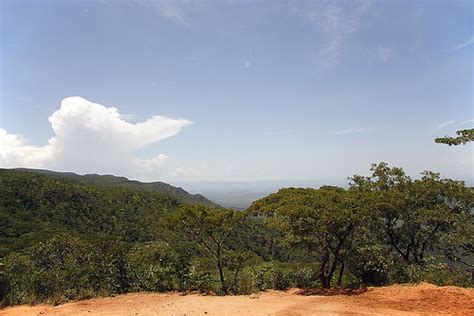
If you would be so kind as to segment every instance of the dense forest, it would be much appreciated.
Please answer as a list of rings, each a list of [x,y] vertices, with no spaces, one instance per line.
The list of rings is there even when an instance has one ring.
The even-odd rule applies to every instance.
[[[168,193],[141,187],[136,183],[118,186],[127,179],[112,177],[110,182],[72,176],[64,176],[20,170],[0,170],[0,300],[3,305],[43,302],[60,303],[65,301],[137,291],[194,291],[242,294],[268,289],[284,289],[290,287],[356,287],[397,283],[412,283],[424,280],[437,284],[455,284],[461,286],[473,286],[472,278],[474,239],[474,191],[462,182],[442,178],[434,172],[423,172],[420,178],[412,179],[401,169],[382,163],[372,166],[370,176],[353,175],[348,189],[330,186],[318,188],[286,188],[254,202],[246,211],[220,208],[204,198],[190,201]]]
[[[163,182],[141,182],[128,179],[124,177],[119,177],[111,175],[104,175],[92,174],[80,175],[70,172],[59,172],[47,170],[18,168],[14,170],[47,175],[54,178],[70,180],[76,182],[101,186],[112,187],[132,188],[156,192],[164,194],[177,199],[180,202],[190,204],[199,204],[213,206],[217,206],[216,204],[200,194],[190,194],[183,189]]]

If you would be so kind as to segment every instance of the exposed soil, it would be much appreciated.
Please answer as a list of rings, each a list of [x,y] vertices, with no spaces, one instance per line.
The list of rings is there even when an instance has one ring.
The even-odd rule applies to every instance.
[[[75,302],[56,306],[46,305],[9,307],[0,311],[0,315],[128,315],[215,315],[219,316],[232,315],[272,315],[285,316],[310,315],[474,315],[474,289],[468,289],[453,287],[439,287],[425,283],[417,285],[397,285],[385,287],[369,288],[365,291],[339,291],[323,292],[319,290],[311,290],[293,289],[286,291],[271,291],[254,294],[247,296],[207,296],[195,294],[184,295],[176,293],[161,294],[151,293],[137,293]]]

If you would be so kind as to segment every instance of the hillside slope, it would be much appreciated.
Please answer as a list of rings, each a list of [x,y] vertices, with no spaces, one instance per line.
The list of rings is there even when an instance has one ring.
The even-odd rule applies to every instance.
[[[59,233],[68,233],[87,237],[98,236],[105,236],[128,242],[136,242],[160,239],[169,236],[170,232],[164,231],[160,224],[160,219],[164,213],[174,210],[181,204],[177,199],[161,193],[130,188],[97,186],[74,182],[34,173],[0,169],[0,228],[0,256],[9,252],[22,249]]]
[[[14,251],[20,251],[58,234],[65,233],[84,238],[106,238],[110,240],[117,240],[130,244],[159,240],[170,242],[182,241],[182,237],[162,226],[161,219],[164,215],[177,209],[184,202],[173,196],[151,190],[118,185],[90,184],[33,172],[0,169],[0,257]],[[273,245],[267,235],[272,236],[273,231],[257,221],[249,219],[228,238],[233,249],[245,247],[254,251],[265,258],[269,258]],[[116,177],[106,178],[91,176],[92,179],[110,179],[115,182]]]
[[[91,174],[81,175],[70,172],[59,172],[47,170],[18,168],[13,170],[17,171],[33,173],[46,175],[52,177],[60,179],[66,179],[81,183],[112,187],[132,188],[140,190],[146,190],[161,193],[176,198],[179,202],[189,204],[198,204],[212,206],[216,206],[218,205],[200,194],[191,194],[179,187],[176,187],[163,182],[152,182],[146,183],[128,179],[124,177],[120,177],[111,175],[105,175]]]

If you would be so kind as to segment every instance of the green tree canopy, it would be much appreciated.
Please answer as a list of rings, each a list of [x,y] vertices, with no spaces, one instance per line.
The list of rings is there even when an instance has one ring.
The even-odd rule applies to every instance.
[[[324,186],[318,189],[286,188],[253,203],[250,210],[267,216],[269,222],[285,231],[290,242],[303,245],[319,252],[320,256],[319,278],[324,289],[330,287],[333,276],[338,266],[340,266],[340,275],[342,275],[345,259],[351,248],[353,238],[357,229],[367,221],[369,213],[368,202],[370,195],[354,190],[347,190],[337,187]]]
[[[169,228],[178,231],[213,256],[218,272],[221,285],[221,289],[224,294],[227,293],[227,286],[225,280],[223,269],[223,252],[225,248],[224,244],[237,225],[241,223],[244,218],[245,213],[231,209],[226,209],[195,205],[185,205],[165,218],[165,222]]]
[[[364,177],[357,175],[351,178],[351,185],[353,189],[373,193],[377,198],[376,202],[371,206],[378,211],[381,229],[385,231],[388,244],[408,263],[422,264],[428,252],[443,250],[451,250],[451,256],[455,256],[454,248],[472,249],[474,217],[471,210],[474,206],[474,197],[473,190],[465,186],[463,182],[446,179],[441,179],[439,174],[427,171],[423,172],[421,179],[413,180],[400,168],[391,168],[385,163],[371,165],[372,176]]]

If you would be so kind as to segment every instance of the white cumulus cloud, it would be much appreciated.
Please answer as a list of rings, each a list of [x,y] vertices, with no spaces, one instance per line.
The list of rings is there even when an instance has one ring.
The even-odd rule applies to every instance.
[[[40,147],[28,145],[25,139],[20,135],[12,134],[8,134],[6,130],[0,128],[0,167],[12,167],[25,166],[37,168],[38,167],[42,167],[45,161],[50,160],[51,156],[51,150],[50,146]]]
[[[43,168],[72,171],[82,173],[108,173],[124,175],[134,178],[141,178],[145,175],[158,174],[161,166],[167,161],[168,157],[163,154],[148,158],[136,157],[136,152],[140,149],[174,135],[193,122],[183,119],[173,119],[161,116],[154,116],[141,123],[134,124],[127,122],[119,112],[117,108],[104,106],[100,104],[91,102],[81,97],[69,97],[62,100],[60,108],[48,118],[54,133],[54,137],[50,138],[46,146],[29,145],[24,137],[0,129],[0,167],[20,167]]]

